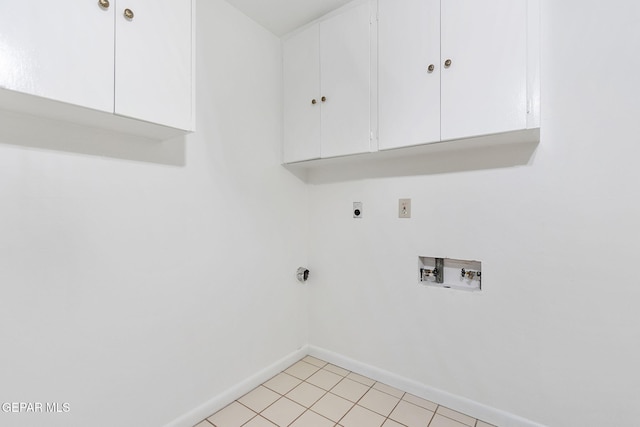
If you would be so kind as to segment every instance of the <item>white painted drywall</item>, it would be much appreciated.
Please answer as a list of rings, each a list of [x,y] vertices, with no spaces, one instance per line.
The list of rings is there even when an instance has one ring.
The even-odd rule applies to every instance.
[[[358,165],[349,172],[348,182],[327,183],[332,178],[317,170],[311,174],[311,223],[310,266],[314,271],[311,288],[310,340],[311,344],[420,382],[427,385],[550,426],[635,426],[640,418],[637,400],[640,393],[640,289],[637,265],[640,254],[640,201],[637,188],[640,177],[638,75],[640,68],[640,4],[630,0],[615,2],[542,0],[542,131],[540,144],[526,162],[511,151],[491,151],[495,165],[522,164],[514,167],[496,167],[479,152],[438,153],[426,160],[422,176],[387,177],[383,166],[375,173],[363,165],[360,172],[375,176],[358,180]],[[419,255],[482,260],[484,289],[480,294],[424,287],[418,284],[417,259]],[[398,198],[412,198],[412,219],[397,219]],[[352,201],[363,201],[363,219],[354,220],[351,213]],[[412,174],[417,170],[415,160],[410,162]]]
[[[182,140],[159,143],[137,142],[95,131],[87,140],[79,140],[63,127],[45,134],[31,131],[0,139],[0,402],[69,402],[71,412],[59,414],[0,414],[0,426],[162,426],[222,393],[307,343],[306,288],[295,280],[296,267],[306,264],[306,186],[280,166],[282,129],[280,40],[221,0],[206,0],[197,3],[197,132]]]

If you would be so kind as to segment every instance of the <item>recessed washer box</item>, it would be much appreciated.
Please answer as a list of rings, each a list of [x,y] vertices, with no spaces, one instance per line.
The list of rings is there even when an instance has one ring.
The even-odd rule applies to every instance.
[[[418,256],[419,282],[424,285],[470,291],[480,291],[482,287],[482,266],[480,261],[432,257]]]

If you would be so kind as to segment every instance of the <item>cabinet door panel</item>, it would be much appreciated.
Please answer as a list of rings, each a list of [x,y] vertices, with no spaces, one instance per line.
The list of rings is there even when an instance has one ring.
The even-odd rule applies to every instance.
[[[379,0],[379,21],[378,25],[379,53],[379,149],[386,149],[440,141],[440,0]],[[433,71],[429,72],[429,64],[435,65]]]
[[[526,98],[527,52],[526,48],[527,10],[526,0],[458,0],[454,1],[442,1],[442,60],[440,65],[442,70],[442,104],[441,132],[443,140],[503,132],[526,128]],[[451,59],[452,63],[449,68],[443,68],[445,59]]]
[[[321,116],[322,158],[366,152],[370,152],[370,56],[370,4],[366,2],[320,23],[320,60],[321,96],[326,96],[326,102],[322,102]]]
[[[60,0],[54,3],[42,0],[3,0],[0,4],[0,87],[108,112],[113,112],[113,41],[114,33],[113,22],[114,6],[106,10],[101,9],[96,1]]]
[[[192,0],[117,0],[115,15],[116,26],[115,63],[115,113],[126,116],[173,127],[188,130],[192,128]],[[134,17],[130,20],[124,17],[123,13],[126,8],[134,12]]]
[[[287,163],[320,158],[321,153],[320,118],[321,101],[320,100],[319,25],[313,25],[283,42],[284,103],[284,162]],[[316,103],[311,103],[314,98]]]

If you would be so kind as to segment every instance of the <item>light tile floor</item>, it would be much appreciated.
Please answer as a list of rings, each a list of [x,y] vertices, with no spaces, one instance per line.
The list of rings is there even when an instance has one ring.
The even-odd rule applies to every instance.
[[[308,356],[211,416],[194,427],[383,427],[494,427],[487,423],[386,385],[310,356]]]

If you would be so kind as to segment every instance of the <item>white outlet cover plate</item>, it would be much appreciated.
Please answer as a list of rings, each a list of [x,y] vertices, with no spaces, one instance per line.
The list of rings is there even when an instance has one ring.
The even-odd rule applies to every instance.
[[[411,218],[411,199],[399,199],[398,213],[398,217],[401,218]]]

